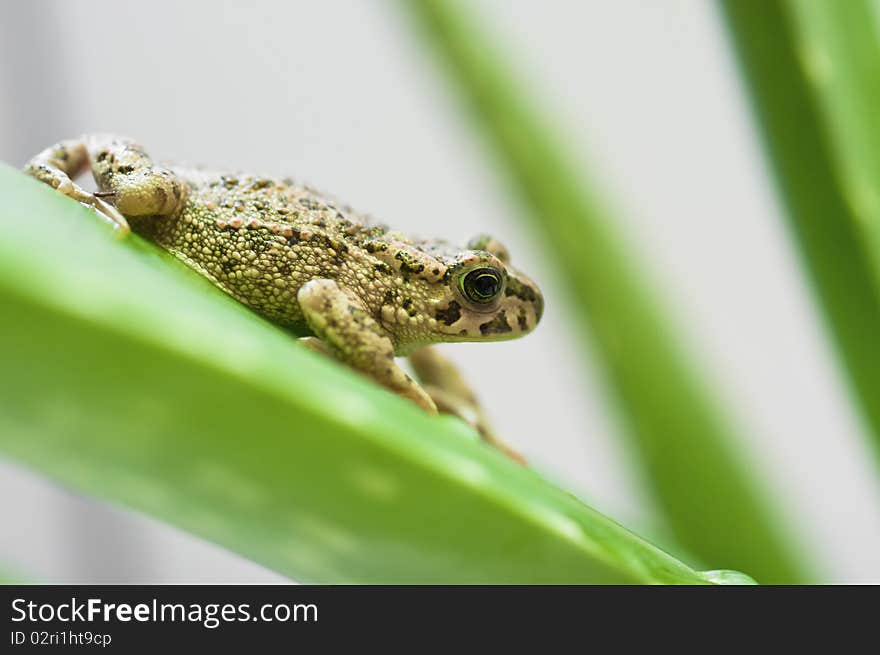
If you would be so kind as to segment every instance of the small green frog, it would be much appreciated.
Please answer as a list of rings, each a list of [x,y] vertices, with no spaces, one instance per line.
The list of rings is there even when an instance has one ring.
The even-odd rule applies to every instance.
[[[543,298],[536,284],[511,266],[508,251],[494,238],[479,235],[460,250],[443,241],[413,239],[379,224],[307,186],[286,179],[155,164],[142,147],[130,139],[111,135],[91,135],[54,144],[33,158],[25,168],[26,173],[94,209],[123,235],[132,230],[158,244],[260,315],[302,337],[307,346],[334,357],[430,412],[444,411],[461,417],[475,425],[485,439],[519,461],[521,457],[495,437],[473,392],[450,362],[429,345],[441,342],[492,341],[516,338],[534,329],[543,314]],[[99,190],[90,194],[72,181],[90,167]],[[395,356],[408,356],[419,381],[413,380],[395,361]]]

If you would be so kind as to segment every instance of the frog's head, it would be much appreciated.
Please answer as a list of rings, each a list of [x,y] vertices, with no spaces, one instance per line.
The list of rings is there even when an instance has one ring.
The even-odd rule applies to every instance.
[[[466,249],[449,262],[444,277],[443,295],[435,302],[434,313],[440,338],[445,341],[493,341],[511,339],[524,335],[534,329],[540,320],[543,312],[543,296],[535,283],[510,265],[510,259],[507,249],[495,239],[487,235],[481,235],[469,240]]]

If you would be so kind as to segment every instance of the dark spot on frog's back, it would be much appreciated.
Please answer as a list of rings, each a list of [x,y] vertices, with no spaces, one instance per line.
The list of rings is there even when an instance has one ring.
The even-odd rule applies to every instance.
[[[449,304],[447,308],[443,309],[439,308],[435,310],[435,316],[436,320],[446,325],[452,325],[460,319],[461,315],[461,309],[459,303],[453,300]]]
[[[399,268],[402,274],[417,274],[422,272],[425,268],[424,264],[415,260],[412,256],[405,252],[400,251],[395,254],[395,259],[401,262]]]
[[[482,335],[502,334],[510,332],[511,328],[507,321],[506,312],[502,310],[494,319],[480,325],[480,331]]]
[[[266,188],[274,185],[273,181],[269,179],[263,178],[255,178],[250,185],[253,190],[258,190]]]
[[[344,254],[348,253],[349,249],[347,245],[340,239],[330,238],[327,242],[330,248],[331,248],[339,254]]]

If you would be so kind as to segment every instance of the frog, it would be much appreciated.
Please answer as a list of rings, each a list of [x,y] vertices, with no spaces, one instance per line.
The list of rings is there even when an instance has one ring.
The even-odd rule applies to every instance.
[[[494,237],[480,233],[461,247],[441,239],[414,238],[394,229],[314,188],[289,178],[156,162],[136,140],[114,134],[90,134],[58,142],[37,154],[25,166],[23,172],[90,208],[122,237],[135,233],[159,246],[248,308],[298,338],[304,346],[340,362],[432,414],[447,413],[469,422],[484,440],[520,464],[525,458],[497,437],[474,390],[455,365],[436,348],[440,343],[509,340],[532,332],[543,316],[544,300],[538,285],[512,265],[508,249]],[[75,180],[89,169],[98,190],[88,192]],[[407,358],[415,378],[405,371],[396,358]]]

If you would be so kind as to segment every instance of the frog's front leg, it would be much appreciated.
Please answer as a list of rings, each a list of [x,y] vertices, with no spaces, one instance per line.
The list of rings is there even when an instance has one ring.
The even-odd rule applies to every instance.
[[[438,411],[430,396],[402,369],[395,363],[393,343],[377,322],[332,279],[316,279],[308,282],[299,289],[297,300],[310,328],[324,348],[318,347],[313,341],[309,345],[314,349],[327,350],[336,358],[402,396],[410,399],[432,414]]]
[[[436,404],[439,411],[457,416],[474,426],[485,441],[501,451],[518,463],[526,464],[525,458],[502,441],[492,428],[476,395],[452,361],[445,357],[434,347],[424,347],[411,354],[409,358],[417,377]]]
[[[38,154],[25,166],[25,172],[74,199],[94,207],[98,213],[109,220],[125,235],[130,231],[125,217],[150,216],[170,216],[180,211],[186,200],[187,186],[169,170],[154,164],[143,148],[131,139],[109,135],[89,135],[77,140],[62,141]],[[88,167],[92,172],[100,192],[90,194],[74,183],[73,179]]]

